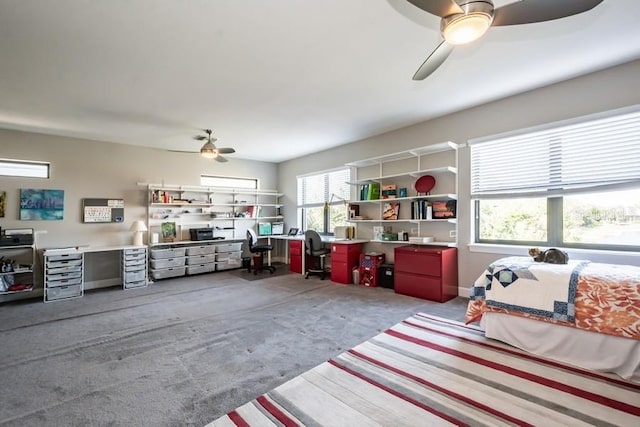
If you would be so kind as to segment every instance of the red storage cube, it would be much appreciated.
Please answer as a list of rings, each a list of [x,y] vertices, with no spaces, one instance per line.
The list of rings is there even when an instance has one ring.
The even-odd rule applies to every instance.
[[[379,283],[379,268],[385,261],[385,254],[360,254],[360,261],[359,274],[360,284],[366,286],[377,287]]]

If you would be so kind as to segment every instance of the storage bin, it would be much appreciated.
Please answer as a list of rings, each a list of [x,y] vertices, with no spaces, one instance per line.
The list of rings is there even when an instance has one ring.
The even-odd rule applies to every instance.
[[[151,264],[152,268],[156,269],[177,267],[184,266],[186,258],[184,257],[177,258],[155,259],[151,259]]]
[[[48,269],[51,268],[58,268],[71,266],[76,267],[80,267],[82,264],[82,259],[72,259],[54,260],[50,260],[48,257],[47,260],[46,266]]]
[[[125,256],[140,255],[145,256],[146,254],[146,249],[145,247],[141,247],[139,248],[135,248],[125,249],[124,252]]]
[[[190,275],[197,274],[214,272],[215,270],[216,264],[214,263],[206,263],[208,264],[192,265],[187,266],[187,274]]]
[[[186,248],[186,256],[199,255],[212,254],[216,252],[216,246],[214,245],[203,245],[199,246],[190,246]]]
[[[151,249],[151,258],[156,259],[175,258],[180,257],[184,257],[187,249],[183,248],[179,248],[157,249]]]
[[[147,285],[147,281],[145,280],[140,280],[142,281],[129,282],[125,282],[123,287],[125,288],[123,289],[131,289],[135,288],[146,287]]]
[[[49,282],[72,279],[73,278],[81,278],[82,276],[82,271],[76,268],[75,271],[66,272],[57,274],[49,274],[47,271],[47,277]]]
[[[128,283],[128,282],[132,282],[144,280],[146,277],[146,272],[143,268],[142,270],[136,271],[126,272],[124,276],[124,281]]]
[[[49,288],[66,286],[80,284],[82,283],[82,279],[81,277],[78,277],[74,278],[58,278],[54,280],[50,279],[49,280],[46,286]]]
[[[51,301],[63,299],[79,297],[82,296],[82,284],[75,284],[77,285],[61,286],[62,287],[47,288],[46,301]]]
[[[182,266],[183,267],[168,268],[162,269],[152,270],[152,276],[154,280],[164,279],[167,278],[184,276],[186,267]]]
[[[220,253],[223,252],[241,251],[242,249],[242,242],[239,242],[235,243],[227,243],[215,245],[216,249],[216,252]]]
[[[227,260],[222,262],[218,262],[216,265],[216,270],[219,270],[218,271],[231,269],[238,268],[242,266],[242,260],[240,259],[229,259]]]
[[[47,261],[49,262],[60,261],[77,260],[81,260],[82,258],[82,254],[80,253],[70,253],[72,254],[67,254],[51,255],[47,256]]]
[[[214,254],[208,254],[204,255],[192,256],[187,257],[187,265],[196,265],[201,264],[212,263],[216,261],[216,255]]]
[[[126,260],[125,258],[125,265],[127,268],[132,267],[142,266],[145,265],[146,261],[146,260],[143,256],[143,258],[132,260]]]
[[[48,267],[46,271],[48,275],[54,275],[67,273],[81,271],[81,269],[80,265],[66,265],[68,266],[54,267]]]

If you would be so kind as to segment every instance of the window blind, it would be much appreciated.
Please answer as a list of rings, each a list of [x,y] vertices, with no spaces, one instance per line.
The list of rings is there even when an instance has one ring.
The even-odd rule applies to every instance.
[[[566,124],[494,138],[485,138],[481,141],[471,141],[471,194],[473,198],[536,197],[545,196],[550,197],[579,192],[626,188],[640,186],[640,108],[636,107],[635,111],[622,113]]]
[[[50,164],[46,162],[27,161],[6,159],[0,159],[0,176],[26,177],[43,178],[50,178]]]
[[[308,207],[319,206],[330,201],[334,204],[343,203],[343,200],[349,200],[350,194],[350,188],[347,182],[350,180],[350,168],[341,168],[341,169],[315,174],[298,177],[298,182],[297,195],[299,207]],[[332,201],[332,194],[334,196]]]

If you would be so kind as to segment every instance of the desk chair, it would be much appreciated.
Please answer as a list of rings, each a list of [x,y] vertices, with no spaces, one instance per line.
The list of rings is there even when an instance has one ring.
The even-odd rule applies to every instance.
[[[319,234],[313,230],[307,230],[305,233],[305,250],[306,254],[312,257],[315,265],[307,269],[305,275],[305,279],[308,279],[309,275],[319,275],[323,281],[325,276],[325,275],[329,273],[325,266],[325,262],[326,256],[332,251],[328,248],[324,247]]]
[[[265,244],[257,244],[258,240],[254,230],[252,229],[247,229],[247,243],[249,250],[253,256],[253,272],[255,276],[259,271],[268,270],[272,275],[275,271],[275,266],[265,265],[264,262],[264,254],[269,251],[273,250],[273,245]],[[248,268],[248,272],[252,272],[251,263]]]

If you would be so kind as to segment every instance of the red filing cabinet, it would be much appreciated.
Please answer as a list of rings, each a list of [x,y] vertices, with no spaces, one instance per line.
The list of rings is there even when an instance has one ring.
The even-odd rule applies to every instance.
[[[289,268],[291,272],[299,273],[302,274],[302,258],[304,250],[304,242],[301,240],[289,240]]]
[[[445,302],[457,296],[458,284],[457,249],[448,247],[435,247],[415,245],[395,247],[395,269],[394,288],[396,293],[412,296],[438,302]]]
[[[344,284],[351,284],[353,280],[353,276],[352,271],[354,267],[358,266],[359,258],[363,248],[363,243],[332,243],[331,248],[331,281]]]

